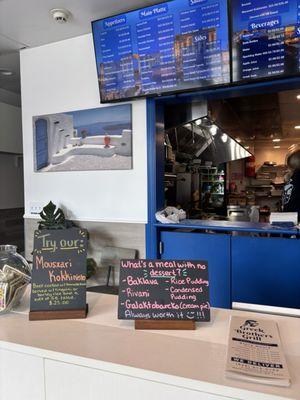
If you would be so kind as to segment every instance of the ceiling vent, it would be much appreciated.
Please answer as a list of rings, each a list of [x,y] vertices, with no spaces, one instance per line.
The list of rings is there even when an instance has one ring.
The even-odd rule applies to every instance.
[[[58,8],[50,10],[50,14],[54,20],[55,21],[58,23],[62,24],[66,23],[70,20],[71,16],[71,12],[65,9],[61,8]]]

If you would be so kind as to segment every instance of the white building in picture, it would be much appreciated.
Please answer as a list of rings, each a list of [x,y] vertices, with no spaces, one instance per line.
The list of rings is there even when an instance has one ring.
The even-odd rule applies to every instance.
[[[63,171],[74,170],[132,169],[132,129],[128,129],[131,124],[131,109],[130,112],[130,118],[124,122],[124,127],[122,130],[122,121],[117,120],[106,122],[99,120],[99,122],[91,121],[91,124],[85,123],[84,128],[76,126],[74,122],[75,117],[79,121],[86,121],[86,117],[81,118],[80,113],[87,113],[91,111],[96,115],[96,110],[85,110],[80,112],[56,114],[34,117],[33,124],[35,155],[34,165],[37,172]],[[99,117],[108,109],[117,109],[121,106],[99,108]],[[105,116],[101,118],[105,120]]]

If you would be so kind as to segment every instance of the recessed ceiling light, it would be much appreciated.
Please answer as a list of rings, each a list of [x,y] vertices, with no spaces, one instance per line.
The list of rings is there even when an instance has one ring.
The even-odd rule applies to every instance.
[[[239,143],[241,143],[241,139],[240,138],[236,138],[236,141]]]
[[[11,70],[5,69],[0,68],[0,74],[4,76],[9,76],[13,75],[13,72]]]
[[[221,136],[222,141],[225,143],[226,143],[228,139],[228,135],[226,133],[222,133],[224,134]]]
[[[245,148],[247,151],[250,147],[251,146],[245,146]]]
[[[300,95],[297,95],[297,99],[300,100]]]
[[[296,125],[298,126],[295,126],[295,129],[300,129],[300,125]]]
[[[218,128],[216,125],[212,125],[210,128],[210,133],[214,136],[217,134]]]
[[[280,146],[274,146],[274,149],[280,149],[282,147]]]
[[[281,139],[279,138],[275,138],[277,139],[273,139],[273,142],[277,143],[275,142],[281,142]]]

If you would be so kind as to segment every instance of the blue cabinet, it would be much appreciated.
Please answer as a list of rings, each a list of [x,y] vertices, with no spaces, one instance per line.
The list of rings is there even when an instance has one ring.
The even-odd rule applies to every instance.
[[[162,259],[185,260],[207,260],[209,269],[210,290],[211,304],[213,307],[226,308],[231,308],[231,284],[230,261],[230,235],[218,234],[210,234],[192,233],[169,231],[161,231],[161,239],[163,246]]]
[[[300,308],[300,240],[296,239],[270,238],[236,237],[232,237],[232,301],[237,302],[292,308]]]
[[[296,239],[275,237],[271,238],[244,236],[233,236],[229,234],[207,234],[196,232],[184,232],[161,230],[160,235],[163,250],[161,255],[162,259],[208,260],[209,270],[211,302],[213,307],[231,308],[233,302],[264,305],[269,306],[300,309],[300,240]]]

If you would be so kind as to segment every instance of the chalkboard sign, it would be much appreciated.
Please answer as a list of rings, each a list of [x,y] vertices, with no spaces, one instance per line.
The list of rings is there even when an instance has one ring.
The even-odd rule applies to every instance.
[[[32,319],[42,319],[40,318],[34,318],[34,313],[39,311],[46,312],[54,312],[77,310],[83,311],[85,317],[86,311],[86,262],[87,240],[87,231],[83,229],[71,228],[69,229],[35,231],[34,238],[34,245],[32,279],[31,300],[30,306]],[[68,314],[64,314],[64,318],[68,318]],[[80,316],[72,314],[74,318]]]
[[[120,281],[118,319],[141,320],[183,320],[206,321],[210,320],[209,286],[208,269],[207,261],[178,261],[156,260],[121,260],[120,267]]]

